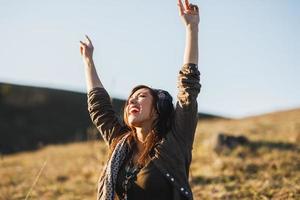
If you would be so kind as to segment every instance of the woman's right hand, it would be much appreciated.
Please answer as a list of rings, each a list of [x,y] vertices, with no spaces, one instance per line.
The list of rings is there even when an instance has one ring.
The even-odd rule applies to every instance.
[[[90,39],[86,34],[85,36],[86,38],[84,42],[82,41],[80,41],[80,53],[82,57],[84,62],[88,62],[92,61],[93,57],[93,52],[94,48]]]
[[[182,0],[178,0],[178,3],[177,3],[179,10],[179,14],[185,26],[198,26],[199,22],[200,22],[199,11],[198,6],[194,4],[190,4],[189,1],[190,0],[184,0],[184,4],[183,6]]]

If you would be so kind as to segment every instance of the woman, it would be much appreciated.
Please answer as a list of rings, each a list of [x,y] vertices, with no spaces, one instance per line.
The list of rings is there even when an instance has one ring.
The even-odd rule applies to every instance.
[[[144,200],[173,200],[194,199],[188,182],[189,172],[192,157],[191,153],[197,121],[197,99],[201,86],[199,82],[200,73],[197,68],[198,62],[198,32],[199,16],[198,7],[185,0],[185,4],[178,0],[178,7],[180,16],[186,28],[186,44],[183,66],[179,73],[178,82],[178,99],[175,110],[172,103],[172,98],[169,93],[163,90],[158,90],[142,85],[135,87],[129,97],[124,108],[124,121],[120,120],[112,108],[109,96],[98,77],[92,58],[93,46],[89,38],[84,42],[80,41],[80,51],[84,62],[88,96],[88,108],[91,118],[109,147],[110,152],[108,161],[99,180],[97,199]]]

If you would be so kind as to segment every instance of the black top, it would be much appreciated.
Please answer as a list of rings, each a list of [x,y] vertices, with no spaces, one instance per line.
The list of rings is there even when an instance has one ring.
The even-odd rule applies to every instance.
[[[172,200],[172,185],[168,181],[161,173],[157,168],[151,160],[146,166],[139,171],[136,178],[128,190],[128,200],[142,200],[140,199],[147,200]],[[125,167],[128,163],[124,162],[120,169],[118,174],[116,186],[117,200],[122,200],[124,189],[122,186],[125,179]]]

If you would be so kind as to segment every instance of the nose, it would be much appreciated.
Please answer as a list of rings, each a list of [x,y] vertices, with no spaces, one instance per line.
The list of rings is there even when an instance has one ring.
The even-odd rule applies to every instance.
[[[128,100],[128,105],[131,104],[135,104],[137,102],[137,98],[135,97],[130,97],[129,102]]]

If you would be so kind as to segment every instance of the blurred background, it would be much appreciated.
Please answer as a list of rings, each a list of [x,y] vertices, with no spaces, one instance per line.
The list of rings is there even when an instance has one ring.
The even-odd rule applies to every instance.
[[[178,72],[182,66],[185,41],[185,29],[178,16],[177,0],[151,1],[97,1],[93,0],[79,1],[0,0],[0,61],[0,154],[2,158],[0,164],[4,170],[0,171],[1,177],[8,177],[0,185],[0,199],[23,199],[33,181],[27,177],[19,178],[11,175],[17,171],[24,172],[25,168],[34,176],[42,164],[27,162],[25,158],[3,156],[12,153],[43,148],[46,144],[88,141],[100,138],[89,118],[87,111],[84,69],[79,50],[79,41],[84,39],[85,34],[90,37],[95,48],[94,59],[99,76],[112,98],[116,112],[121,113],[124,101],[133,87],[139,84],[145,84],[155,88],[162,88],[169,91],[175,99],[177,93],[176,82]],[[226,131],[232,135],[242,135],[257,142],[263,139],[270,139],[276,143],[252,143],[242,152],[235,152],[234,155],[253,154],[252,149],[267,148],[265,153],[278,149],[294,153],[298,152],[300,137],[300,41],[300,2],[296,0],[264,0],[240,1],[236,0],[210,1],[197,0],[191,2],[200,6],[199,48],[200,52],[199,67],[201,74],[202,90],[198,98],[199,122],[197,133],[200,142],[195,144],[204,152],[211,147],[207,144],[219,143],[218,136]],[[223,184],[227,181],[242,184],[228,175],[215,179],[203,179],[203,173],[214,175],[207,165],[216,166],[223,174],[226,158],[212,157],[213,152],[208,151],[199,157],[197,164],[207,162],[201,167],[195,167],[195,174],[201,174],[193,179],[196,185],[194,191],[199,191],[209,188],[208,196],[200,192],[197,197],[207,197],[214,194],[220,194],[216,198],[226,197],[224,191],[234,194],[236,187],[232,186],[218,188],[215,184]],[[71,181],[88,181],[90,185],[96,184],[94,170],[103,160],[103,156],[99,157],[99,150],[104,145],[92,143],[93,149],[83,151],[84,147],[73,146],[47,147],[57,149],[38,156],[37,162],[43,162],[43,158],[61,154],[74,159],[77,155],[82,170],[79,174],[83,177]],[[81,190],[66,189],[65,183],[71,180],[69,173],[77,171],[70,166],[70,170],[64,174],[53,171],[55,184],[48,195],[49,188],[33,190],[31,196],[36,197],[42,194],[45,199],[56,199],[66,193],[71,194],[61,199],[87,198],[95,194],[93,187],[85,197]],[[293,170],[297,175],[289,174],[297,178],[292,183],[280,182],[280,186],[299,183],[299,162]],[[259,193],[267,198],[274,197],[276,191],[282,192],[271,187]],[[87,166],[82,154],[78,157],[79,151],[86,153],[94,167]],[[260,165],[250,163],[250,173],[258,171]],[[279,155],[290,159],[284,163],[292,162],[295,154]],[[14,184],[21,181],[21,189],[13,189]],[[276,160],[279,154],[273,154],[266,163],[271,159]],[[299,194],[300,188],[294,188],[292,194]],[[61,160],[51,162],[56,167]],[[33,160],[33,154],[29,153],[29,160]],[[49,184],[49,179],[44,179],[45,185]],[[74,154],[62,153],[63,149]],[[282,165],[273,163],[277,169]],[[262,182],[255,190],[266,183]],[[231,195],[232,199],[241,197]],[[77,142],[73,145],[83,145]]]

